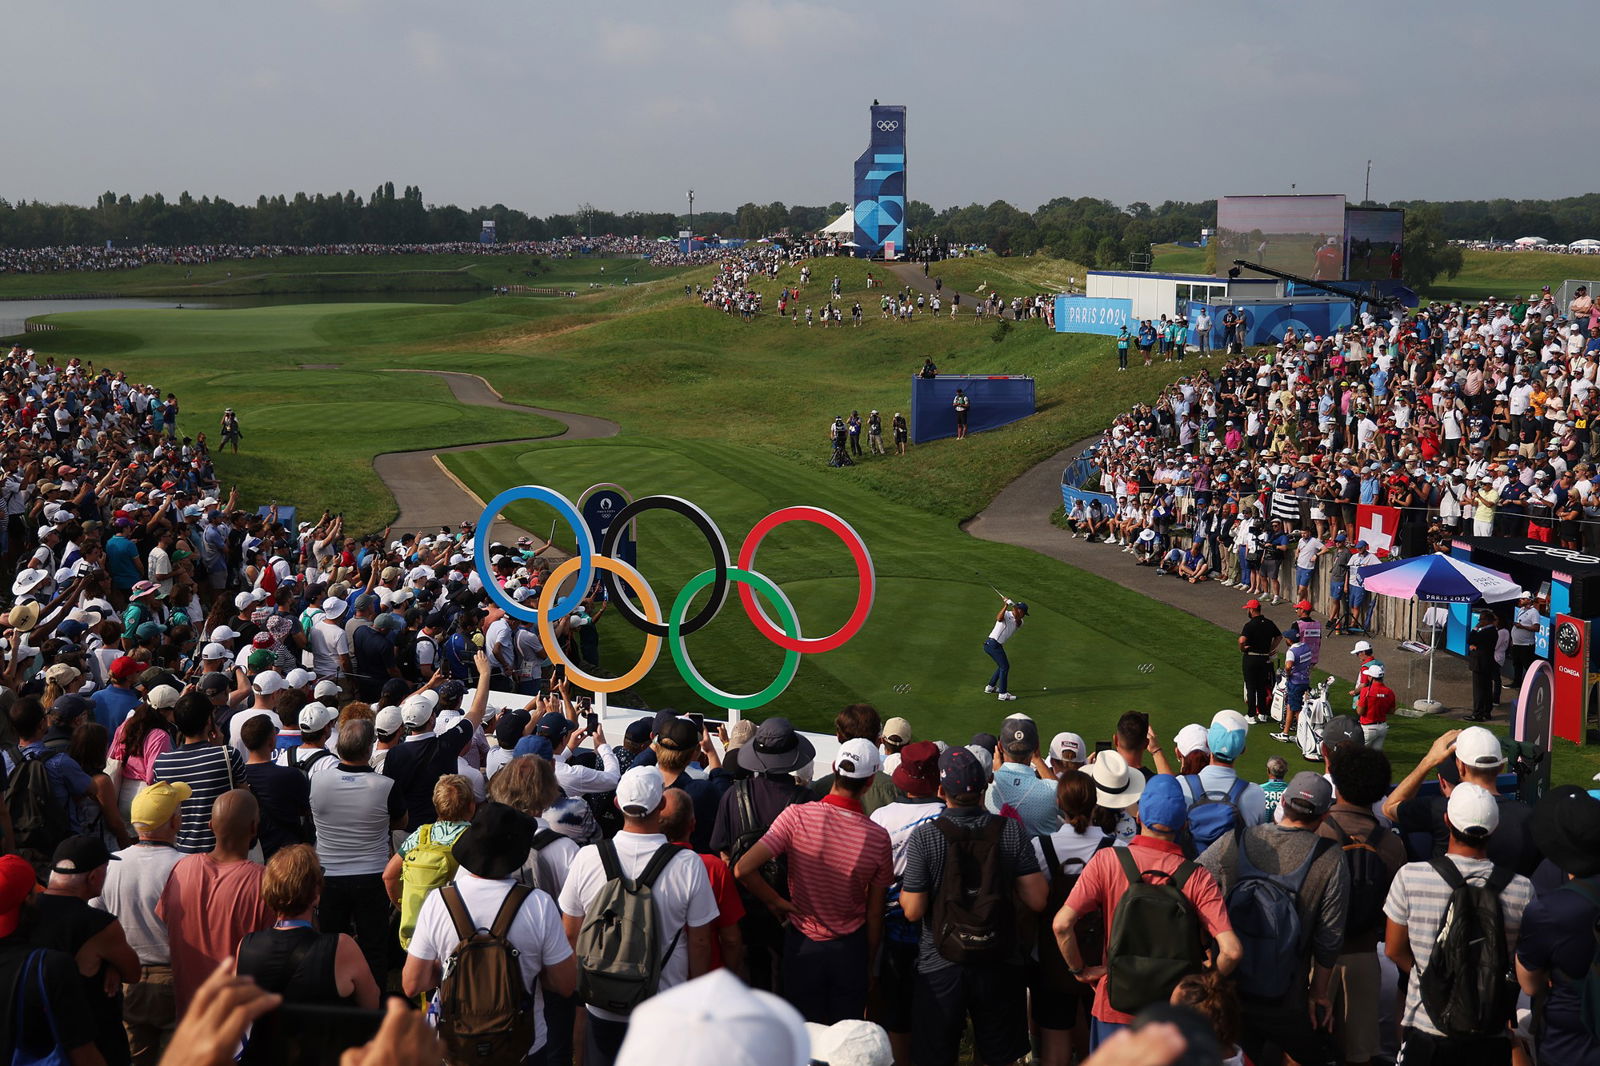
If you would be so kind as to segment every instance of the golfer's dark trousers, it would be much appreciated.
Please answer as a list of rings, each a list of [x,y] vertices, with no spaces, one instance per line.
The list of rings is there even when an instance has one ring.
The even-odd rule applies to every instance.
[[[1532,643],[1523,645],[1512,643],[1509,648],[1509,652],[1513,667],[1512,684],[1514,689],[1520,686],[1525,675],[1535,658],[1535,647]]]
[[[825,1025],[862,1017],[867,1003],[869,962],[865,927],[844,937],[823,941],[812,941],[792,926],[786,930],[783,963],[784,996],[807,1021]]]
[[[1272,687],[1274,683],[1271,656],[1246,653],[1243,657],[1243,673],[1246,695],[1246,716],[1268,716],[1270,712]]]
[[[349,933],[355,939],[371,969],[379,990],[386,988],[389,900],[380,874],[326,876],[319,908],[319,926],[323,933]]]

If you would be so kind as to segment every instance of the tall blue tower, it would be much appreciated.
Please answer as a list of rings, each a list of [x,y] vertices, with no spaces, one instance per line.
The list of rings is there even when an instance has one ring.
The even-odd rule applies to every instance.
[[[870,146],[855,162],[854,205],[854,236],[856,257],[870,258],[884,254],[886,244],[892,243],[898,256],[905,249],[906,163],[906,107],[874,104],[871,108]]]

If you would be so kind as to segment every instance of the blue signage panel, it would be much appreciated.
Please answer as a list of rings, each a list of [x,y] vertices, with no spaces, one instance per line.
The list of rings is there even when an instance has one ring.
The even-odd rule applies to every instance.
[[[854,252],[857,257],[869,258],[883,254],[886,244],[893,243],[897,256],[905,248],[906,160],[906,107],[874,104],[871,108],[871,127],[869,147],[856,161],[854,171]]]
[[[1132,299],[1095,297],[1057,296],[1055,307],[1055,328],[1058,333],[1084,333],[1116,336],[1125,325],[1134,333],[1136,325],[1132,315]]]
[[[612,523],[612,518],[627,506],[628,499],[620,493],[609,489],[600,489],[588,497],[582,508],[583,516],[597,547],[602,543],[606,533]],[[630,565],[637,565],[636,540],[625,531],[618,544],[616,555]]]

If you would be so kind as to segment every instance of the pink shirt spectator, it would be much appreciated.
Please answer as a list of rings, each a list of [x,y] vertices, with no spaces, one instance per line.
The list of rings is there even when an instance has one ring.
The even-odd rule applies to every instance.
[[[131,753],[127,752],[124,742],[128,719],[118,726],[110,751],[111,758],[123,760],[123,779],[133,778],[146,784],[152,783],[152,772],[155,761],[160,755],[174,748],[171,736],[164,729],[151,729],[144,737],[139,752]]]
[[[155,909],[169,931],[174,994],[179,1018],[184,1014],[197,988],[221,962],[233,959],[243,935],[271,927],[273,916],[261,899],[260,884],[265,867],[250,861],[218,864],[209,853],[187,855],[173,869]]]
[[[865,925],[868,891],[873,887],[887,889],[893,880],[893,857],[889,833],[862,813],[860,805],[830,795],[819,802],[785,807],[761,841],[776,855],[787,855],[790,897],[798,912],[793,917],[797,929],[811,941],[826,941],[850,935]]]

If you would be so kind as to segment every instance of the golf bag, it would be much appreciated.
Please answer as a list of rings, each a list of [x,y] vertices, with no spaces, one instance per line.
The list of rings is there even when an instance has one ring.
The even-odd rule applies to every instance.
[[[1285,720],[1286,711],[1287,675],[1279,678],[1273,688],[1271,697],[1270,712],[1272,719],[1280,724]]]
[[[1331,708],[1327,695],[1331,678],[1310,689],[1306,694],[1301,713],[1297,719],[1295,740],[1305,758],[1312,761],[1322,761],[1321,744],[1323,728],[1331,716]]]

